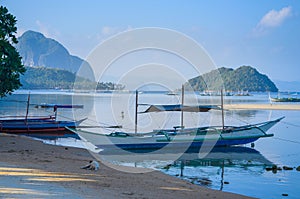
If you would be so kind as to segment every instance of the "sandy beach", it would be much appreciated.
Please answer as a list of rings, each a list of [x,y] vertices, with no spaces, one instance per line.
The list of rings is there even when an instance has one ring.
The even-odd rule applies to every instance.
[[[0,165],[0,198],[174,198],[249,198],[241,195],[213,190],[193,184],[157,171],[136,174],[123,172],[116,170],[104,165],[100,161],[100,169],[96,171],[86,170],[80,168],[94,158],[87,150],[78,148],[49,145],[27,137],[3,134],[0,134],[0,150],[1,154]]]
[[[224,109],[233,110],[270,110],[284,110],[295,111],[299,111],[300,109],[300,105],[298,104],[277,104],[271,103],[269,104],[226,104],[224,105]]]

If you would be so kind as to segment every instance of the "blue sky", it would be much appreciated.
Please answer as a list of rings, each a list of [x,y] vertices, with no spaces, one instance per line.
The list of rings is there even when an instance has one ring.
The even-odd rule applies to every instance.
[[[74,1],[68,0],[26,0],[22,1],[16,0],[2,0],[0,4],[7,7],[11,13],[17,17],[18,36],[28,29],[41,32],[46,36],[56,39],[66,47],[71,54],[84,58],[101,42],[115,34],[129,29],[147,27],[158,27],[172,29],[184,33],[198,42],[208,53],[218,66],[236,68],[242,65],[250,65],[257,68],[259,72],[266,74],[273,80],[300,81],[300,0],[287,0],[281,1],[267,0],[263,1],[257,0],[242,1],[238,0],[211,0],[207,1],[197,0],[178,1],[174,0],[146,0],[142,1],[134,0],[112,0],[108,1],[94,0],[78,0]]]

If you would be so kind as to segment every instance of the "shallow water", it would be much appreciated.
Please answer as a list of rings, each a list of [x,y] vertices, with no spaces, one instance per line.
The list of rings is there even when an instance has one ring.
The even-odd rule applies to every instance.
[[[107,159],[112,158],[114,163],[130,166],[154,168],[170,175],[176,176],[200,185],[215,189],[261,198],[300,198],[300,172],[296,171],[295,167],[300,166],[300,111],[287,111],[242,110],[238,111],[225,111],[225,124],[230,125],[242,125],[248,123],[256,123],[285,116],[284,119],[267,132],[274,133],[274,137],[259,139],[252,150],[249,144],[235,150],[214,152],[204,158],[200,159],[197,153],[185,155],[179,154],[147,154],[141,159],[132,156],[118,160],[117,156],[107,156]],[[134,131],[134,120],[135,96],[131,94],[111,94],[107,93],[87,94],[79,94],[75,96],[67,92],[57,92],[42,91],[31,93],[30,104],[50,103],[71,104],[84,104],[84,110],[59,110],[59,119],[80,119],[88,117],[85,125],[122,125],[125,131]],[[165,127],[170,128],[180,124],[180,113],[162,114],[153,113],[148,115],[139,115],[139,123],[138,130],[147,132],[153,129]],[[3,99],[0,102],[0,115],[24,115],[26,108],[27,92],[23,91]],[[184,122],[185,126],[206,125],[221,125],[220,111],[211,111],[207,113],[193,114],[186,113]],[[152,94],[142,92],[139,96],[139,103],[146,103],[163,104],[170,103],[180,103],[180,96],[169,96],[160,93]],[[260,93],[252,96],[237,97],[235,96],[225,97],[225,103],[269,103],[268,94]],[[192,104],[197,101],[202,104],[220,104],[220,97],[210,97],[186,95],[186,104]],[[53,140],[47,143],[81,147],[85,147],[81,142],[70,139]],[[32,105],[29,114],[34,115],[53,114],[51,109],[43,110],[35,109]],[[280,167],[288,166],[294,169],[274,172],[265,170],[275,164]],[[107,133],[113,129],[99,129],[97,131]],[[145,106],[139,106],[139,111],[143,110]],[[174,161],[174,157],[180,157],[179,160]],[[281,195],[288,194],[288,196]]]

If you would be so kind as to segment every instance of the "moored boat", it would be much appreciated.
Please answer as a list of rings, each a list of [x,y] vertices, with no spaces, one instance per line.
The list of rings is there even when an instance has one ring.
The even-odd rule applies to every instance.
[[[3,133],[20,134],[24,135],[37,136],[42,137],[43,135],[47,137],[54,137],[59,135],[61,137],[67,134],[77,138],[79,136],[69,131],[64,127],[69,127],[74,128],[80,124],[84,119],[76,121],[74,120],[57,120],[57,108],[83,108],[83,105],[65,105],[53,104],[49,105],[43,104],[38,107],[47,108],[53,108],[54,112],[54,115],[46,116],[29,116],[30,95],[28,95],[27,108],[25,116],[7,116],[0,119],[0,132]]]
[[[188,106],[184,105],[182,96],[182,103],[174,105],[150,105],[143,113],[169,111],[181,111],[181,125],[173,128],[175,129],[163,129],[153,130],[150,132],[137,132],[137,120],[138,92],[136,92],[136,101],[135,132],[128,132],[118,131],[108,134],[102,134],[89,130],[77,128],[66,128],[79,135],[99,148],[104,149],[117,149],[119,148],[129,150],[160,149],[164,147],[170,148],[181,147],[189,148],[214,147],[241,145],[254,142],[260,138],[268,137],[272,137],[274,134],[267,134],[267,131],[277,123],[283,119],[284,117],[277,119],[260,123],[240,126],[224,126],[223,98],[221,107],[214,105],[206,105]],[[189,128],[185,128],[183,125],[183,112],[207,112],[212,109],[222,110],[222,126],[213,126]]]
[[[205,146],[206,147],[219,147],[237,145],[241,145],[254,142],[260,138],[273,136],[273,134],[266,134],[267,130],[283,119],[283,117],[278,119],[257,124],[240,126],[212,126],[195,128],[175,129],[169,129],[155,130],[149,133],[142,133],[134,134],[136,133],[114,132],[107,135],[95,133],[80,129],[66,128],[81,136],[99,148],[104,149],[110,149],[119,148],[128,150],[147,149],[159,149],[165,147],[175,147],[198,148]]]

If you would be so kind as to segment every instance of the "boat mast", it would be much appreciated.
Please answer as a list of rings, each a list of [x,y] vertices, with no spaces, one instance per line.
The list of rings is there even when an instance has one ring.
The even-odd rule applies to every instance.
[[[224,130],[224,104],[223,93],[223,89],[221,89],[221,104],[222,118],[222,130]]]
[[[55,114],[55,117],[54,115],[55,118],[55,122],[57,119],[57,110],[58,108],[56,104],[53,108],[53,110]]]
[[[30,91],[28,95],[27,105],[25,119],[25,123],[27,123],[29,110],[30,98]]]
[[[181,129],[183,129],[183,118],[184,110],[183,112],[184,100],[184,85],[182,85],[182,93],[181,97],[182,95],[181,100]]]
[[[135,135],[137,132],[137,124],[138,110],[138,90],[136,90],[135,95]]]

